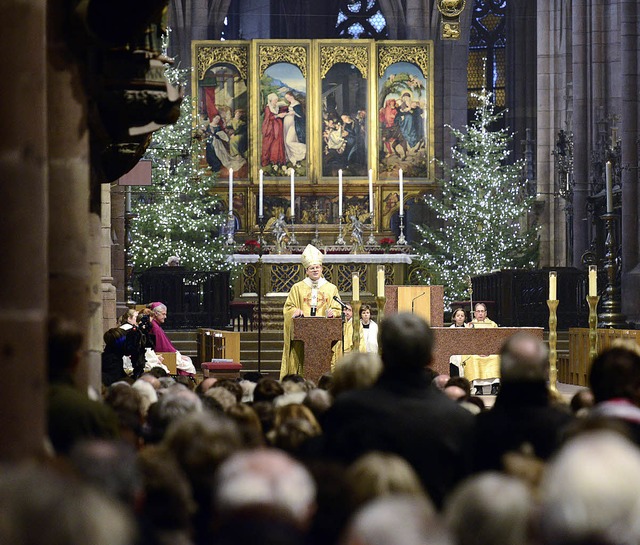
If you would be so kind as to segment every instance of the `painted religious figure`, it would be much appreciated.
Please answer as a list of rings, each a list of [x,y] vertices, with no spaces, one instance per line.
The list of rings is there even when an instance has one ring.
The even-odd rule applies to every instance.
[[[275,63],[267,68],[260,82],[261,94],[265,99],[262,112],[260,164],[265,176],[286,176],[292,167],[298,176],[306,176],[307,170],[306,85],[306,81],[298,67],[289,63]]]
[[[401,167],[406,177],[421,178],[428,176],[427,135],[427,106],[426,79],[418,67],[408,62],[398,62],[390,65],[379,80],[378,107],[378,121],[379,145],[378,149],[379,177],[383,179],[397,179],[398,171]]]
[[[247,177],[248,135],[247,105],[248,101],[247,84],[233,64],[222,62],[212,64],[198,84],[198,134],[202,134],[205,145],[205,153],[206,163],[211,172],[222,178],[227,176],[230,168],[234,170],[234,176],[241,179]]]
[[[328,70],[322,81],[322,175],[335,177],[341,168],[344,176],[361,176],[367,174],[367,83],[360,72],[355,66],[345,63],[337,63]]]

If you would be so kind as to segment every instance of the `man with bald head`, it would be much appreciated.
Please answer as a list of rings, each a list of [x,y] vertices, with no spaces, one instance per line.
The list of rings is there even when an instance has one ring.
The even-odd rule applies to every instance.
[[[400,313],[385,318],[380,325],[379,340],[383,369],[376,382],[369,388],[346,391],[337,396],[333,405],[323,416],[325,454],[349,464],[361,455],[371,451],[381,451],[393,453],[403,457],[412,465],[436,505],[441,506],[446,495],[470,469],[469,451],[467,442],[472,433],[474,418],[472,414],[446,396],[432,384],[432,375],[427,372],[432,363],[434,339],[433,332],[424,319],[411,313]]]
[[[574,419],[569,410],[553,404],[547,384],[549,365],[547,347],[542,341],[526,333],[516,333],[505,342],[500,353],[500,368],[502,384],[492,410],[477,415],[474,446],[474,465],[476,470],[503,470],[503,455],[509,452],[520,452],[533,455],[542,460],[547,460],[559,446],[564,428]]]

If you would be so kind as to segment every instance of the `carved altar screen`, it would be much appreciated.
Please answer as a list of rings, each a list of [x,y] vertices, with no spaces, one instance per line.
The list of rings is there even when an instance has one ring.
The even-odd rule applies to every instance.
[[[195,133],[200,136],[208,173],[220,179],[220,196],[225,201],[229,168],[234,170],[234,210],[242,234],[256,233],[257,229],[257,201],[259,170],[264,172],[264,216],[267,234],[280,214],[289,221],[291,210],[290,171],[294,170],[294,220],[297,234],[311,234],[320,225],[319,236],[329,232],[323,243],[332,242],[338,221],[338,170],[343,174],[343,224],[353,221],[373,225],[375,234],[386,236],[391,226],[391,217],[398,212],[398,169],[402,167],[406,181],[404,191],[405,202],[418,198],[433,187],[433,42],[394,42],[363,40],[256,40],[235,42],[199,41],[192,43],[194,74],[193,78]],[[373,199],[369,191],[369,170],[372,171]]]

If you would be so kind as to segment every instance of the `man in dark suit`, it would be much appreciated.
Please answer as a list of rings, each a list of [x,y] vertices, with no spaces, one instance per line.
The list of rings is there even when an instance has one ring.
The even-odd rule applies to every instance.
[[[379,341],[384,370],[372,388],[345,392],[338,396],[323,420],[325,454],[349,464],[362,454],[374,450],[395,453],[405,458],[415,469],[435,504],[440,507],[445,496],[469,470],[469,453],[465,443],[471,433],[474,419],[472,415],[430,384],[432,375],[427,370],[431,364],[434,339],[432,330],[423,319],[413,314],[401,313],[385,319],[380,326]]]
[[[477,415],[473,457],[475,470],[504,470],[504,455],[508,453],[520,453],[546,461],[559,447],[565,427],[574,420],[570,411],[553,403],[547,384],[549,367],[548,352],[545,344],[540,340],[525,333],[519,333],[509,338],[504,344],[500,353],[500,369],[502,385],[491,410]]]

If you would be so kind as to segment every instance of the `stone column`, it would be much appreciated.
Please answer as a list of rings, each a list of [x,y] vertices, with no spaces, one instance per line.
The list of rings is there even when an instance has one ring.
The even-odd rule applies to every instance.
[[[589,76],[590,70],[589,41],[586,2],[573,2],[572,7],[572,54],[574,105],[573,110],[574,153],[574,176],[575,180],[573,230],[574,234],[573,247],[573,264],[576,268],[581,266],[581,257],[589,245],[586,206],[589,187],[589,169],[591,140],[589,137],[590,117],[590,81]]]
[[[78,63],[69,46],[70,37],[66,29],[71,13],[66,3],[59,0],[48,1],[48,17],[47,113],[49,153],[49,291],[50,311],[75,321],[84,331],[88,332],[89,272],[88,262],[90,237],[89,197],[89,143],[84,89]],[[86,357],[81,365],[76,378],[79,386],[86,386],[90,383]]]
[[[101,239],[100,243],[101,253],[100,257],[102,281],[102,308],[103,332],[108,329],[114,327],[118,317],[116,307],[116,290],[112,273],[111,262],[112,231],[111,216],[111,184],[101,184]]]
[[[46,392],[46,331],[48,282],[47,263],[47,125],[46,112],[47,96],[46,73],[46,2],[42,0],[7,0],[3,5],[3,29],[0,35],[0,49],[8,53],[3,60],[6,75],[0,109],[3,129],[0,133],[0,231],[3,235],[2,250],[3,265],[0,269],[0,357],[2,376],[0,383],[0,427],[4,436],[0,446],[0,460],[9,461],[35,456],[42,452],[46,430],[45,408]]]
[[[621,82],[622,100],[621,133],[622,157],[623,164],[638,167],[640,159],[638,149],[638,137],[640,126],[640,109],[637,104],[640,91],[640,75],[638,67],[640,60],[638,52],[638,42],[640,31],[640,9],[636,0],[621,0],[619,4],[621,25]],[[622,239],[622,312],[631,320],[640,322],[640,231],[638,223],[640,216],[640,203],[638,199],[638,168],[630,168],[622,171],[622,223],[621,227]]]

